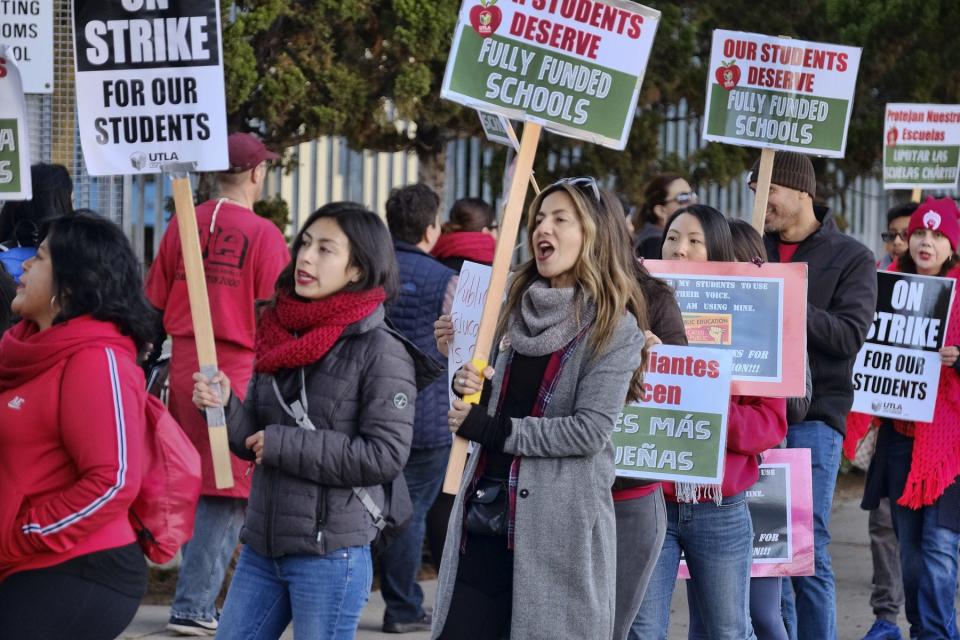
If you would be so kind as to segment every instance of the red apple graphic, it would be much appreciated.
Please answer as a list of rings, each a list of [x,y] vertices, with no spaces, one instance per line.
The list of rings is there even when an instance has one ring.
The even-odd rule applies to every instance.
[[[501,22],[502,18],[501,10],[495,6],[496,0],[480,0],[480,3],[472,8],[469,15],[471,24],[476,33],[482,37],[486,38],[495,33]]]
[[[729,91],[736,87],[741,76],[741,70],[736,64],[735,60],[722,63],[722,66],[718,67],[715,73],[715,76],[718,82],[725,90]]]

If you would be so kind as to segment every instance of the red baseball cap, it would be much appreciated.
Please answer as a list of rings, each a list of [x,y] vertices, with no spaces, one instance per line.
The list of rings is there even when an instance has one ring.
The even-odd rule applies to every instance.
[[[279,155],[267,149],[259,139],[248,133],[233,133],[228,138],[228,153],[230,166],[227,172],[232,173],[240,173],[251,170],[264,161],[279,159]]]

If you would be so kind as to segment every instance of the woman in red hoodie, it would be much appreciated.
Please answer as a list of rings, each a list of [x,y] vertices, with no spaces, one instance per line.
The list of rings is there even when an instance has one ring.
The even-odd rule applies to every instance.
[[[497,226],[496,215],[492,207],[481,198],[463,198],[456,201],[451,209],[449,222],[443,224],[443,233],[430,253],[445,265],[459,273],[464,260],[487,265],[492,264],[496,245],[496,234]]]
[[[22,320],[0,339],[0,517],[0,635],[12,638],[94,640],[115,638],[129,624],[146,589],[146,564],[127,515],[129,507],[139,491],[145,422],[144,376],[137,363],[155,324],[154,313],[143,296],[139,263],[119,227],[93,214],[81,213],[51,222],[35,257],[28,259],[11,308]]]
[[[696,604],[700,619],[712,638],[736,638],[740,640],[755,640],[749,613],[750,570],[752,562],[753,530],[744,492],[759,478],[759,454],[780,443],[787,433],[785,399],[732,396],[729,403],[727,445],[722,485],[662,484],[667,506],[667,532],[661,552],[630,635],[648,640],[664,640],[668,637],[670,605],[682,550],[685,555],[691,575],[688,592]],[[663,259],[700,262],[737,260],[727,219],[718,210],[703,205],[692,205],[676,212],[667,221],[662,250]]]

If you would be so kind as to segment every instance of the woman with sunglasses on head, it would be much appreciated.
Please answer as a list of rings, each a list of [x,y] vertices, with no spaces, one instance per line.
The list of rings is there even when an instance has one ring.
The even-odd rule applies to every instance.
[[[672,216],[677,210],[697,202],[697,196],[687,181],[678,174],[664,173],[656,176],[649,181],[644,190],[644,199],[642,207],[635,213],[634,227],[639,230],[635,238],[636,256],[649,259],[657,259],[661,258],[660,247],[666,220]]]
[[[758,454],[781,443],[787,432],[785,399],[732,396],[729,401],[728,426],[723,478],[721,485],[701,485],[686,483],[663,483],[667,512],[667,531],[663,547],[629,637],[645,640],[667,640],[669,629],[670,606],[682,550],[691,575],[687,585],[689,598],[695,604],[708,635],[691,637],[719,640],[755,640],[749,613],[749,589],[753,550],[753,530],[744,492],[759,479]],[[722,213],[706,205],[694,205],[675,212],[668,221],[662,247],[664,259],[698,262],[714,261],[733,262],[736,256],[729,226]]]
[[[958,549],[960,543],[960,408],[960,306],[955,300],[946,327],[944,346],[940,351],[941,366],[933,420],[929,423],[894,420],[853,413],[848,417],[845,451],[849,457],[871,425],[879,425],[876,449],[867,474],[862,505],[863,509],[876,509],[882,497],[890,498],[892,518],[898,541],[903,582],[905,611],[912,637],[927,639],[955,639],[959,637],[954,597],[958,586]],[[960,279],[960,257],[957,252],[960,235],[959,211],[954,200],[929,198],[912,213],[907,232],[908,252],[890,266],[890,271]]]
[[[465,260],[487,265],[492,264],[496,245],[497,231],[496,215],[492,207],[480,198],[463,198],[456,201],[450,211],[449,221],[442,226],[442,233],[433,249],[430,253],[446,266],[459,272]]]
[[[480,445],[471,455],[455,503],[441,565],[433,637],[449,640],[519,638],[612,638],[615,594],[615,521],[610,489],[615,476],[611,432],[629,391],[638,381],[646,311],[623,217],[613,195],[598,188],[594,178],[564,179],[544,189],[532,202],[527,216],[528,248],[534,257],[515,271],[498,327],[500,350],[493,365],[481,373],[469,365],[454,374],[453,390],[461,396],[483,391],[479,406],[456,400],[450,413],[450,429]]]
[[[49,640],[107,640],[117,637],[133,618],[147,587],[147,566],[128,512],[139,491],[144,462],[145,380],[138,363],[155,326],[155,313],[143,295],[141,266],[120,227],[87,211],[56,219],[42,228],[37,255],[27,260],[12,306],[21,320],[0,339],[0,616],[0,637]]]

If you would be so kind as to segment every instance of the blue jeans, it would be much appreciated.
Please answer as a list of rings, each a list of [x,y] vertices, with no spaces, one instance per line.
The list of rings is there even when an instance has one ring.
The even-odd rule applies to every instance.
[[[766,577],[762,578],[750,578],[750,616],[753,629],[758,640],[787,640],[788,636],[784,627],[781,609],[781,579],[777,577]],[[709,638],[710,636],[700,617],[693,593],[692,586],[688,580],[687,589],[689,608],[689,628],[688,639]]]
[[[677,577],[681,551],[685,554],[691,576],[689,588],[700,617],[711,634],[711,640],[756,640],[750,622],[748,599],[753,537],[752,524],[743,492],[724,498],[721,507],[712,503],[688,504],[666,503],[667,531],[663,546],[636,618],[628,636],[629,640],[668,640],[670,604]]]
[[[368,599],[372,581],[372,563],[369,546],[339,548],[325,555],[291,555],[274,558],[262,556],[247,546],[243,548],[226,600],[217,635],[219,640],[277,640],[292,620],[295,640],[352,640],[355,636],[360,615]]]
[[[911,636],[923,640],[960,640],[956,622],[955,597],[958,583],[958,550],[960,546],[960,534],[938,524],[939,503],[916,510],[900,506],[895,502],[900,496],[912,462],[913,439],[894,437],[887,451],[889,473],[899,487],[890,500],[892,519],[898,542],[905,600],[905,609],[910,626]]]
[[[238,545],[239,533],[243,523],[246,500],[239,498],[201,496],[197,506],[193,538],[182,547],[182,558],[173,602],[171,606],[171,617],[195,620],[210,620],[215,618],[216,612],[215,604],[223,583],[227,567]]]
[[[391,543],[380,559],[381,574],[380,579],[382,595],[386,604],[384,623],[405,623],[417,621],[424,617],[423,592],[417,581],[417,575],[421,565],[423,544],[427,514],[440,492],[449,456],[450,446],[428,449],[412,449],[406,465],[403,471],[413,507],[413,515],[405,531]]]
[[[793,608],[788,604],[784,608],[786,626],[791,635],[799,640],[837,640],[835,579],[828,547],[830,541],[829,522],[841,453],[842,435],[822,421],[807,421],[788,426],[787,446],[791,448],[807,448],[811,450],[815,569],[815,575],[792,578],[792,589],[794,596]],[[789,589],[784,584],[784,596],[789,601]]]

